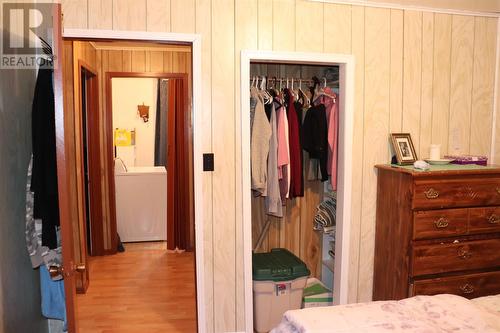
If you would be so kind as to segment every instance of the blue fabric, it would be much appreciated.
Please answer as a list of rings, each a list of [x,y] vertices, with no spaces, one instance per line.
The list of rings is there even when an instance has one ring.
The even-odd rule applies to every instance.
[[[48,271],[45,265],[40,265],[41,293],[42,313],[46,318],[62,320],[64,321],[64,325],[66,328],[66,312],[65,301],[64,280],[55,281],[51,279]]]

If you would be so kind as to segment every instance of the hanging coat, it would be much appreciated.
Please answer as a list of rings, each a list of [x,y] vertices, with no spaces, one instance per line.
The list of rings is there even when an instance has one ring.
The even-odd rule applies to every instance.
[[[251,91],[251,172],[251,188],[264,196],[267,191],[267,163],[269,151],[269,143],[271,136],[271,126],[264,111],[264,103],[256,88],[253,87]]]
[[[53,83],[53,73],[52,69],[39,69],[34,95],[32,107],[32,134],[33,162],[31,192],[34,192],[34,219],[42,219],[42,245],[52,249],[57,248],[57,228],[59,224],[58,186],[57,181],[56,145],[55,132],[55,113]]]
[[[328,181],[328,175],[327,167],[328,157],[328,129],[327,124],[326,109],[324,104],[320,104],[313,106],[307,111],[302,128],[302,148],[308,152],[310,158],[319,160],[322,181]]]
[[[302,148],[300,143],[299,126],[299,119],[295,107],[294,98],[289,89],[285,89],[285,95],[287,107],[289,142],[290,164],[290,198],[299,197],[303,196],[302,179],[303,170],[302,165]]]
[[[282,217],[283,215],[282,204],[280,192],[278,170],[278,153],[277,130],[277,125],[275,107],[275,103],[273,102],[270,116],[271,134],[269,145],[268,170],[267,193],[265,200],[266,213],[278,217]]]

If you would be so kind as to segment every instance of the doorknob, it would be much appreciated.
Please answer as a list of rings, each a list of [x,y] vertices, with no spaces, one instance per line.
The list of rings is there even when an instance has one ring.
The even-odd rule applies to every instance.
[[[49,267],[49,273],[52,279],[60,276],[66,276],[70,275],[66,273],[66,271],[63,266],[58,266],[54,265]],[[79,273],[83,273],[86,269],[86,267],[85,263],[78,263],[80,264],[73,265],[73,271],[75,271]]]
[[[74,270],[77,272],[82,273],[86,270],[86,266],[85,263],[80,263],[75,265]]]
[[[60,266],[53,265],[49,267],[49,274],[52,279],[62,276],[63,276],[64,270],[65,269],[61,266]]]

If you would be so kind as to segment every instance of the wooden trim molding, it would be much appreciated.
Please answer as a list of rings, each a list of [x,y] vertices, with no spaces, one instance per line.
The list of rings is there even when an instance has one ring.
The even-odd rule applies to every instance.
[[[78,84],[79,101],[78,109],[80,110],[79,115],[83,118],[82,102],[81,98],[82,92],[81,79],[82,71],[85,71],[88,82],[87,92],[89,96],[86,101],[87,110],[86,111],[87,135],[88,144],[87,151],[89,177],[90,181],[88,189],[92,194],[89,204],[90,205],[91,223],[90,227],[91,231],[91,247],[90,255],[104,255],[104,243],[102,229],[103,225],[101,200],[102,200],[101,176],[99,134],[100,123],[99,122],[99,100],[98,73],[94,68],[80,58],[78,61]],[[83,247],[85,251],[83,255],[86,256],[88,251],[86,242],[87,234],[87,228],[85,227],[82,233],[85,240]],[[83,145],[80,146],[81,156],[84,158]],[[83,142],[83,129],[80,130],[81,135],[80,142]],[[84,208],[84,223],[87,223],[86,212]],[[82,179],[79,181],[85,182],[85,177],[82,173]],[[84,201],[89,200],[84,195]],[[84,162],[82,158],[82,171]],[[79,124],[84,124],[81,120]],[[87,271],[87,281],[88,279],[88,269]]]
[[[347,5],[352,5],[368,7],[379,8],[383,8],[405,10],[409,10],[427,12],[448,14],[457,15],[471,16],[494,17],[500,17],[500,13],[491,11],[478,11],[462,9],[443,8],[426,6],[411,5],[407,5],[389,2],[385,2],[369,0],[308,0],[312,2],[329,3]]]
[[[497,122],[499,121],[498,116],[500,105],[498,100],[500,91],[499,92],[500,76],[500,17],[497,21],[497,30],[496,53],[494,91],[493,111],[492,118],[492,131],[491,138],[490,159],[490,163],[494,164],[497,163],[496,159],[497,139],[500,135],[497,130]]]

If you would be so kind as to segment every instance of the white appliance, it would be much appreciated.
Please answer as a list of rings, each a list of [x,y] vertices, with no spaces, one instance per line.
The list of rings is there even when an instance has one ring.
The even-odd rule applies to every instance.
[[[117,160],[115,164],[116,219],[117,219],[117,230],[122,242],[151,241],[159,241],[167,239],[167,172],[165,167],[125,167],[124,163]]]

